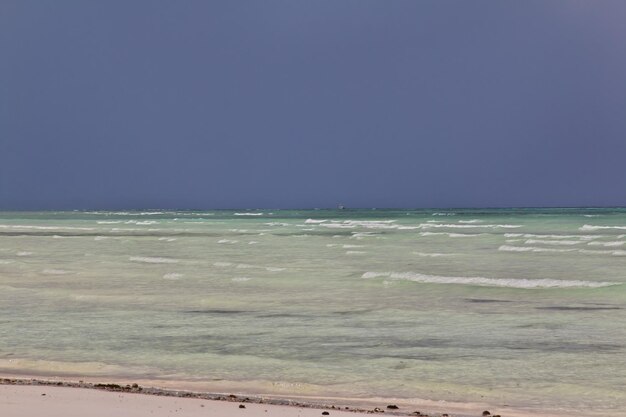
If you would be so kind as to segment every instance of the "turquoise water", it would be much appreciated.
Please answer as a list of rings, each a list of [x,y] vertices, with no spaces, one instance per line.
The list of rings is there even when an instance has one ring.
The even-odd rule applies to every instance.
[[[509,209],[505,210],[321,210],[90,212],[0,212],[0,371],[161,378],[195,381],[222,381],[265,392],[366,397],[423,398],[527,406],[550,410],[603,410],[614,413],[626,412],[626,209]]]

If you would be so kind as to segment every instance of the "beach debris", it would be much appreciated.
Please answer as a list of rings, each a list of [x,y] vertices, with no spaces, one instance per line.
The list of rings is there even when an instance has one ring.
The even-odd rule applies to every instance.
[[[394,404],[390,405],[387,405],[387,409],[391,409],[396,410],[400,408],[396,405],[392,405]]]
[[[244,409],[247,407],[245,405],[241,404],[239,406],[240,409]]]
[[[46,393],[42,393],[41,396],[46,396]]]
[[[328,415],[331,414],[327,411],[324,411],[323,410],[322,415]]]
[[[489,416],[492,414],[488,411],[486,410],[482,412],[482,416]]]

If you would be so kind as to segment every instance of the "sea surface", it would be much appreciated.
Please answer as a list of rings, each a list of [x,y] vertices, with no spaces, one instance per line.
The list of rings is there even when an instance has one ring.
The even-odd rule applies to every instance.
[[[615,416],[626,411],[626,209],[365,210],[332,210],[0,212],[0,372],[225,382],[269,393],[356,397],[420,398],[451,401],[475,401],[548,410],[599,410]]]

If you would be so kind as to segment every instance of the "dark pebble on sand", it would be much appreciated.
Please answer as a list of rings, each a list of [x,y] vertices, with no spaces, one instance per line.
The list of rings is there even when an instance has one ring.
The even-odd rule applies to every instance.
[[[392,409],[396,410],[400,408],[396,405],[389,405],[388,404],[387,409]]]
[[[46,394],[44,393],[42,393],[41,396],[46,396]]]
[[[325,411],[321,413],[323,414],[321,415],[327,415],[331,414],[327,411]]]
[[[489,416],[492,414],[488,411],[486,410],[482,412],[482,416]]]
[[[241,404],[239,406],[240,409],[244,409],[247,407],[245,405]]]

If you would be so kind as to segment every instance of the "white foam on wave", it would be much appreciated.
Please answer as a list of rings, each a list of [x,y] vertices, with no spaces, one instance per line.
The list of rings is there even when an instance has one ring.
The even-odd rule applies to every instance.
[[[14,262],[13,260],[6,259],[4,260],[0,260],[0,265],[4,264],[7,265],[5,264],[10,264]]]
[[[597,254],[602,255],[621,256],[626,256],[626,251],[624,250],[594,250],[582,249],[578,252],[585,254]]]
[[[183,277],[185,275],[181,273],[167,273],[163,275],[163,279],[170,280],[177,280]]]
[[[99,241],[109,239],[109,237],[107,236],[95,236],[94,239],[95,241]]]
[[[303,223],[308,224],[318,224],[323,223],[329,221],[325,219],[324,220],[320,220],[312,219],[309,218]]]
[[[238,240],[221,239],[216,243],[223,244],[233,244],[238,243]]]
[[[368,252],[362,251],[346,251],[346,255],[360,255],[365,254]]]
[[[527,246],[523,247],[517,246],[503,245],[498,248],[499,251],[512,252],[550,252],[557,253],[572,252],[591,255],[601,255],[622,256],[626,256],[626,251],[622,250],[602,250],[580,249],[570,248],[572,249],[562,249],[539,247],[535,247]]]
[[[576,251],[576,249],[561,249],[551,248],[535,247],[527,246],[523,247],[517,246],[503,245],[498,248],[499,251],[512,252],[552,252],[556,253],[571,252]]]
[[[473,219],[471,220],[459,220],[458,223],[471,224],[477,223],[481,223],[484,221],[482,220],[477,219]]]
[[[33,252],[27,251],[20,251],[16,253],[16,256],[22,257],[29,256],[33,254]]]
[[[453,238],[475,237],[483,236],[485,234],[481,233],[457,233],[437,232],[421,232],[420,235],[423,236],[447,236]]]
[[[443,212],[435,212],[437,213],[432,213],[432,216],[455,216],[456,214],[457,213],[449,212],[451,213]]]
[[[262,213],[235,213],[232,215],[239,216],[261,216],[265,213],[260,212]]]
[[[576,245],[582,243],[582,241],[562,240],[545,240],[529,239],[525,241],[525,244],[534,244],[555,245]]]
[[[610,241],[606,242],[598,241],[594,241],[592,242],[588,242],[587,245],[595,246],[614,247],[621,246],[625,244],[626,242],[622,241]]]
[[[286,268],[280,267],[266,267],[265,269],[270,272],[280,272],[286,270]]]
[[[592,240],[597,239],[603,237],[603,235],[566,235],[544,234],[535,234],[525,233],[527,234],[519,233],[506,233],[502,236],[509,238],[510,237],[521,237],[533,239],[569,239]]]
[[[260,242],[256,241],[249,241],[248,244],[250,245],[257,244]]]
[[[231,262],[214,262],[213,265],[219,267],[229,267],[233,265]]]
[[[244,282],[249,281],[252,279],[248,277],[235,277],[231,279],[233,280],[231,281],[236,282]]]
[[[119,220],[121,221],[97,221],[97,224],[116,224],[123,223],[123,221]]]
[[[42,269],[42,274],[49,275],[64,275],[72,273],[71,271],[60,269],[44,269],[43,271]]]
[[[89,231],[96,230],[93,228],[81,227],[59,226],[44,226],[22,225],[0,225],[0,228],[7,229],[16,229],[39,230],[76,230]]]
[[[179,261],[180,260],[170,258],[158,257],[130,257],[129,260],[135,262],[145,263],[164,264],[169,264],[178,263]]]
[[[363,238],[372,237],[376,237],[377,235],[376,233],[370,232],[352,232],[352,234],[350,237],[351,239],[362,240]],[[341,238],[342,236],[340,235],[336,235],[332,237],[335,238]]]
[[[462,224],[440,223],[421,223],[418,227],[423,229],[434,228],[489,228],[493,229],[498,228],[503,228],[507,229],[524,227],[522,225],[502,224]]]
[[[377,229],[396,229],[400,226],[393,224],[397,220],[345,220],[341,222],[333,220],[329,223],[319,223],[319,226],[330,228],[335,228],[352,229],[356,228]]]
[[[346,244],[345,243],[342,247],[345,249],[360,248],[364,247],[364,245]]]
[[[439,276],[423,274],[411,272],[366,272],[361,277],[370,279],[382,277],[400,280],[405,280],[422,283],[470,285],[479,286],[527,289],[556,288],[597,288],[615,285],[619,285],[619,282],[602,282],[575,280],[543,279],[509,278],[462,277]]]
[[[172,242],[177,240],[177,238],[159,237],[161,238],[158,238],[159,241]]]
[[[431,253],[417,252],[413,252],[413,254],[424,257],[440,257],[453,256],[457,254],[449,253]]]
[[[622,230],[626,230],[626,226],[612,226],[594,225],[590,225],[586,224],[579,228],[579,230],[584,231],[589,231],[602,230],[609,229]]]

